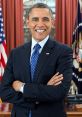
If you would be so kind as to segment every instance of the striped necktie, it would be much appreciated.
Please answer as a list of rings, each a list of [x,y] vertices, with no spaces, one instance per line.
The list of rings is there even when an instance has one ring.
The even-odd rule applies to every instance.
[[[34,49],[34,51],[31,57],[31,75],[33,81],[34,75],[34,74],[37,62],[39,55],[39,51],[41,47],[39,44],[36,44],[33,49]]]

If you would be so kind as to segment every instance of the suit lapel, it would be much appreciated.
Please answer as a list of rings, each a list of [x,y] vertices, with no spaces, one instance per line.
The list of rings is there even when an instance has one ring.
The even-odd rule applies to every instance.
[[[43,49],[40,55],[37,63],[36,70],[34,75],[34,79],[33,82],[37,82],[38,79],[41,71],[43,68],[43,66],[44,68],[46,64],[49,59],[49,58],[51,54],[51,52],[53,48],[53,42],[50,40],[48,40]],[[46,61],[46,62],[45,63],[45,61]]]
[[[25,71],[24,70],[25,74],[25,78],[24,76],[25,80],[24,78],[25,82],[27,82],[31,81],[30,68],[30,60],[31,46],[31,42],[30,42],[24,46],[24,62],[23,67]],[[21,59],[21,58],[20,57],[20,59]]]

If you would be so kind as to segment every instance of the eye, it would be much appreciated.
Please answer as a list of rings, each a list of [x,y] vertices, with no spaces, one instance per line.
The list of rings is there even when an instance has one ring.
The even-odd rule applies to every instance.
[[[40,20],[36,17],[35,17],[31,19],[33,20],[31,21],[36,21],[36,22]]]
[[[45,21],[49,21],[49,18],[48,17],[44,17],[43,20],[43,21],[47,22]]]

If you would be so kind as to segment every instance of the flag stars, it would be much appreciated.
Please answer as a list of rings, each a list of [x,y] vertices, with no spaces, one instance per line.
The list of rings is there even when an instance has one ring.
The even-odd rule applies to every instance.
[[[0,37],[5,37],[5,34],[1,33],[0,32]]]
[[[1,27],[3,27],[3,24],[1,22]]]
[[[3,34],[3,37],[5,37],[5,34]]]
[[[2,33],[0,33],[0,38],[2,35]]]
[[[3,18],[0,18],[0,21],[3,22]]]
[[[0,30],[0,32],[3,32],[4,31],[2,27]]]
[[[4,41],[5,37],[4,31],[3,27],[4,29],[3,21],[2,12],[2,8],[0,8],[0,44]]]

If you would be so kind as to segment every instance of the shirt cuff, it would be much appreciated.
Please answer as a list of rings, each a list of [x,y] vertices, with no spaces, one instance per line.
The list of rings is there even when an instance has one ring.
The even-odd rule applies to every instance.
[[[19,91],[22,93],[23,93],[24,89],[24,87],[25,83],[23,83]]]

